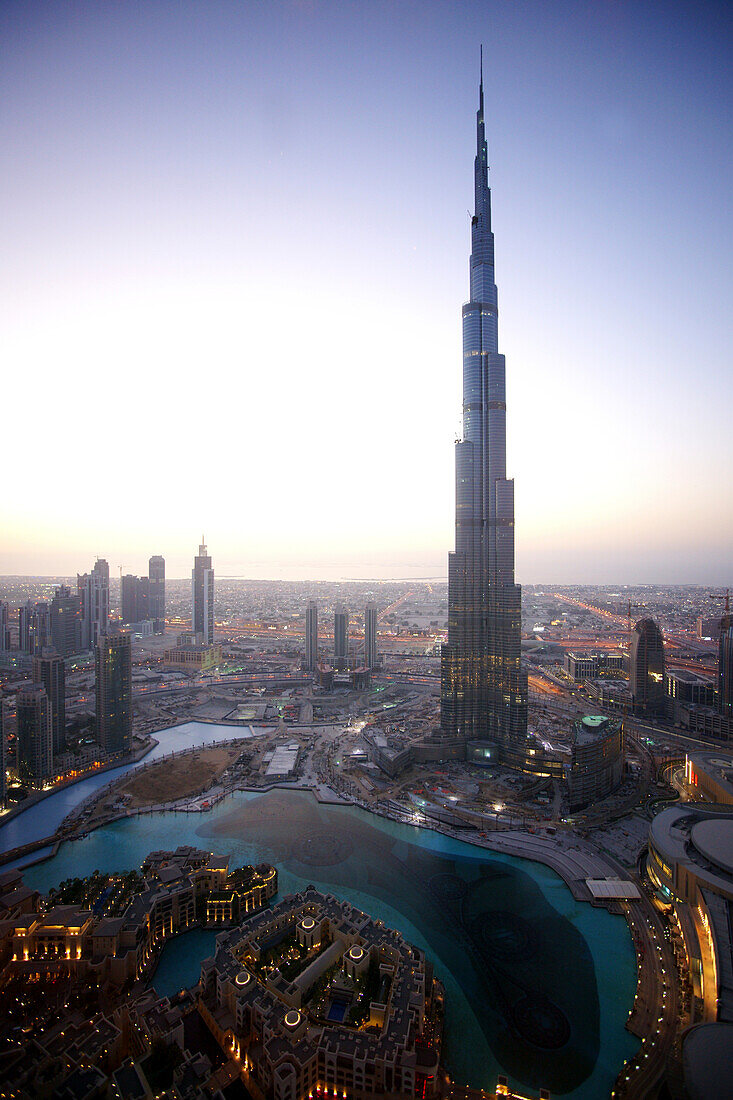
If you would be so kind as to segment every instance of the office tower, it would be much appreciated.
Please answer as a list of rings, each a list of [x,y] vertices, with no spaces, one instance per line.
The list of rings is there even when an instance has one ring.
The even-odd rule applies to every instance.
[[[132,747],[132,720],[133,716],[131,678],[131,639],[129,634],[108,634],[100,636],[95,649],[95,677],[97,740],[104,751],[110,755],[130,752]]]
[[[630,687],[634,709],[647,714],[663,714],[665,710],[665,696],[664,683],[665,661],[663,636],[657,624],[651,619],[642,619],[636,623],[632,632],[630,646]]]
[[[153,629],[156,634],[165,634],[165,559],[159,555],[154,555],[149,560],[149,610],[148,614],[154,625]]]
[[[522,766],[526,759],[528,679],[520,664],[521,588],[514,583],[514,482],[506,477],[506,420],[505,359],[498,351],[497,296],[494,268],[494,239],[491,227],[491,199],[488,181],[488,158],[484,124],[483,82],[481,77],[477,118],[477,151],[475,161],[475,212],[471,222],[470,299],[463,307],[463,437],[456,445],[456,500],[455,551],[449,555],[449,638],[441,653],[441,730],[445,738],[495,741],[501,759]]]
[[[192,571],[192,633],[202,635],[204,643],[209,645],[213,644],[214,632],[214,572],[212,565],[211,557],[207,555],[207,548],[202,534],[202,542],[199,548],[199,553],[194,560],[194,567]]]
[[[17,771],[21,782],[40,787],[52,774],[52,720],[50,703],[44,688],[39,685],[18,692],[16,697],[17,711]]]
[[[44,654],[33,656],[33,678],[34,684],[43,686],[50,704],[52,725],[52,748],[54,757],[65,748],[65,667],[63,659],[56,653],[46,650]]]
[[[132,575],[124,575],[121,579],[121,612],[122,622],[126,624],[140,623],[151,618],[150,610],[149,589],[150,583],[148,577],[139,577]]]
[[[334,661],[336,669],[343,669],[347,667],[348,661],[348,621],[349,617],[348,612],[343,605],[339,605],[335,608],[334,619]]]
[[[51,625],[51,609],[48,603],[44,601],[34,602],[30,600],[19,608],[19,649],[26,654],[33,655],[42,651],[42,649],[53,645]]]
[[[306,610],[305,635],[305,668],[312,671],[316,669],[318,662],[318,610],[316,601],[310,601]]]
[[[0,601],[0,653],[10,649],[9,611],[9,607],[8,603],[4,601]]]
[[[720,622],[717,698],[717,708],[720,714],[729,720],[733,720],[733,616],[725,615]]]
[[[72,594],[70,587],[62,585],[57,588],[51,602],[50,613],[50,620],[52,644],[59,654],[63,658],[79,653],[81,648],[81,637],[80,604],[78,594]]]
[[[364,624],[365,632],[364,657],[364,663],[366,667],[372,670],[376,668],[378,663],[377,642],[377,610],[375,604],[370,601],[365,608]]]
[[[77,583],[81,612],[81,647],[85,650],[94,648],[99,637],[107,632],[109,613],[109,566],[105,559],[97,559],[91,573],[77,576]]]
[[[126,624],[138,621],[137,618],[137,588],[139,578],[130,574],[121,576],[120,585],[120,610],[122,622]]]

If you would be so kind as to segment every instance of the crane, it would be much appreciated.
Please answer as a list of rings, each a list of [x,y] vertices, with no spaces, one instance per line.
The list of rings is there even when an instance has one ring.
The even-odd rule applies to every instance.
[[[730,615],[730,588],[725,588],[725,594],[709,594],[709,598],[712,600],[725,600],[725,615],[729,617]]]

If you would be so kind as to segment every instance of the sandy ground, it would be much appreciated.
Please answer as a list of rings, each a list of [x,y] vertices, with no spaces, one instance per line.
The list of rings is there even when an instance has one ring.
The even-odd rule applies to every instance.
[[[242,745],[233,747],[214,747],[201,749],[195,753],[162,760],[137,773],[125,782],[115,787],[113,793],[105,802],[114,803],[122,794],[131,795],[128,806],[134,808],[168,802],[195,795],[209,787],[240,754],[242,750]]]

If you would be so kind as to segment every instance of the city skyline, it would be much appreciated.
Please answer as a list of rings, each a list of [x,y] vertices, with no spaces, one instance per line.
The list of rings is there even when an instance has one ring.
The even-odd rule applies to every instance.
[[[512,364],[509,401],[523,413],[507,437],[508,465],[517,479],[518,582],[725,583],[733,519],[724,505],[733,488],[726,326],[730,279],[719,242],[725,237],[730,139],[725,118],[730,78],[722,66],[731,27],[722,4],[702,7],[568,4],[363,6],[277,4],[156,7],[50,4],[41,21],[31,8],[11,3],[0,14],[4,83],[15,107],[0,124],[9,163],[2,194],[14,217],[4,232],[3,325],[6,336],[6,446],[27,468],[6,487],[0,574],[73,575],[97,554],[127,572],[144,573],[151,538],[165,555],[169,577],[185,577],[196,532],[204,526],[221,575],[297,579],[444,577],[454,505],[450,453],[460,417],[454,304],[464,297],[469,191],[462,168],[469,150],[479,42],[484,40],[487,118],[501,238],[502,342]],[[63,438],[68,485],[54,497],[27,491],[47,453],[23,447],[31,377],[35,429],[51,440],[60,416],[107,428],[125,441],[126,509],[105,465],[91,461],[88,433]],[[165,423],[178,435],[196,423],[197,375],[203,370],[211,389],[212,455],[175,478]],[[334,424],[357,441],[379,431],[366,475],[355,447],[340,464],[328,461]],[[354,502],[336,515],[316,506],[319,466],[328,474],[329,498]],[[232,470],[245,470],[246,505],[232,508]],[[67,522],[69,500],[76,492],[96,502]],[[283,297],[292,303],[285,323],[278,309]]]

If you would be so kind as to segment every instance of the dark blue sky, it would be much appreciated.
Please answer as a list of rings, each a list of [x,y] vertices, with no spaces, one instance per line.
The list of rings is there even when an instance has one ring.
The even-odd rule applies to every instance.
[[[726,581],[733,537],[730,336],[731,22],[729,5],[630,3],[209,3],[8,3],[0,8],[3,329],[7,336],[6,449],[29,466],[6,496],[10,535],[0,557],[1,572],[71,571],[97,552],[138,569],[156,544],[184,573],[202,526],[222,571],[256,575],[419,575],[443,573],[452,538],[453,440],[460,413],[460,306],[466,295],[479,42],[483,48],[500,306],[500,346],[507,356],[510,472],[516,476],[518,571],[521,580]],[[66,502],[28,495],[28,481],[40,485],[49,454],[62,455],[96,503],[70,532]],[[124,443],[126,475],[133,485],[122,515],[113,470],[93,459],[108,438]],[[358,508],[317,507],[295,482],[304,477],[326,481],[328,501],[359,500]],[[152,476],[168,478],[165,515],[144,487]],[[235,510],[229,488],[211,471],[236,471],[241,489]],[[184,479],[173,476],[170,460],[185,443],[190,462]],[[75,425],[60,447],[54,440],[61,423]],[[29,416],[37,445],[26,447]]]

